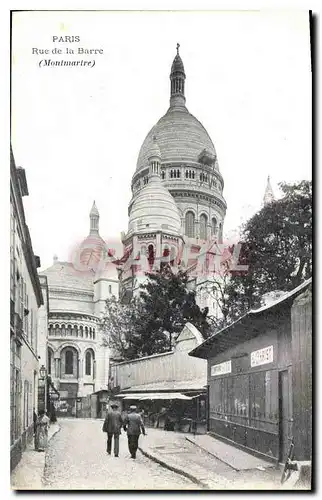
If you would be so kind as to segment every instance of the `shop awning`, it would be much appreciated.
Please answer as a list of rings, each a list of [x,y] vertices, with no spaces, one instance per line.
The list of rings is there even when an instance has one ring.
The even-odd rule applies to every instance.
[[[143,394],[141,393],[123,393],[113,396],[117,398],[130,399],[137,399],[141,398]]]
[[[149,394],[141,395],[140,401],[145,400],[191,400],[192,398],[187,396],[180,393],[151,393]]]

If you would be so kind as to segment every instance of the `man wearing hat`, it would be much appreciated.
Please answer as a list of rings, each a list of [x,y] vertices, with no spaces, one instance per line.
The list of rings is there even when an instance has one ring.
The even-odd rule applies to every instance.
[[[141,416],[137,411],[137,407],[135,405],[131,405],[129,409],[129,413],[124,420],[124,430],[127,431],[128,441],[128,445],[132,460],[136,458],[136,454],[138,447],[138,442],[141,431],[141,429],[144,436],[145,434],[145,428]]]
[[[114,453],[115,457],[119,457],[119,436],[121,432],[121,428],[123,423],[121,414],[118,408],[118,404],[113,402],[111,405],[111,409],[107,412],[105,420],[103,426],[103,432],[107,432],[107,452],[110,456],[112,447],[112,439],[114,435]]]

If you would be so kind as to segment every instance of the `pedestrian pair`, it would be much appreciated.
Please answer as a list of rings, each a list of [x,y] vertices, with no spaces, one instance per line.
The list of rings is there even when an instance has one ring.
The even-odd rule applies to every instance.
[[[129,412],[123,420],[117,404],[113,403],[105,418],[102,431],[107,433],[107,453],[111,455],[112,447],[112,440],[114,435],[114,453],[115,457],[119,457],[119,435],[120,435],[122,426],[127,433],[128,441],[128,446],[132,459],[135,459],[138,446],[139,437],[141,432],[145,435],[145,428],[141,417],[139,413],[137,413],[137,407],[133,405],[129,407]]]

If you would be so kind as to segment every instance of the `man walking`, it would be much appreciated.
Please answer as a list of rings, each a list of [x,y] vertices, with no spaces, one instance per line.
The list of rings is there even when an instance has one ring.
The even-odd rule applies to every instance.
[[[107,452],[110,456],[112,447],[112,439],[114,435],[114,456],[117,457],[119,456],[119,436],[121,432],[121,429],[123,422],[121,414],[116,403],[112,403],[111,408],[107,413],[103,426],[103,432],[107,432]]]
[[[137,411],[137,407],[133,404],[129,409],[130,413],[125,417],[124,422],[124,430],[127,431],[128,441],[128,445],[132,460],[136,458],[136,454],[138,447],[138,442],[141,431],[141,429],[144,436],[146,434],[144,424],[140,415]]]

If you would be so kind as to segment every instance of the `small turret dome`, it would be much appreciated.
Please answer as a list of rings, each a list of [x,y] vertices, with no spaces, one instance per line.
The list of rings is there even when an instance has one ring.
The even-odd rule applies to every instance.
[[[168,190],[162,183],[159,175],[154,175],[149,178],[148,184],[138,193],[131,208],[129,219],[129,233],[136,232],[143,232],[161,230],[177,235],[181,233],[181,220],[179,211],[173,197]]]
[[[152,144],[149,149],[148,152],[148,159],[150,159],[156,157],[161,159],[161,152],[159,147],[157,143],[156,137],[154,134]]]

